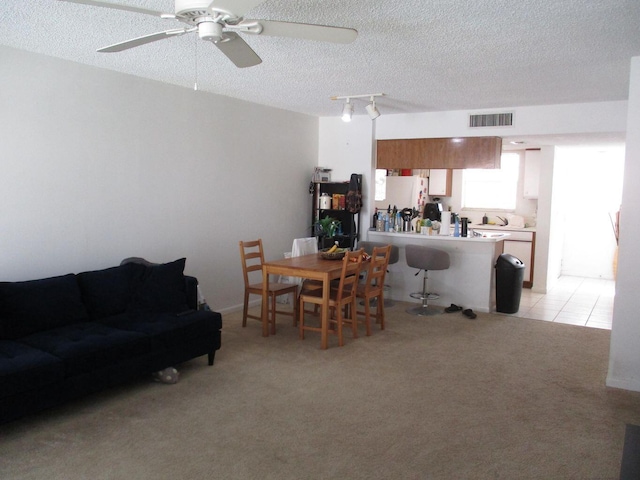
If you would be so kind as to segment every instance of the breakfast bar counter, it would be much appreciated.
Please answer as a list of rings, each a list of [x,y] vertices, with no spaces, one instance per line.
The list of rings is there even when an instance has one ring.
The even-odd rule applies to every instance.
[[[430,292],[439,294],[440,298],[436,300],[430,300],[428,304],[446,307],[452,304],[482,312],[495,311],[495,266],[497,259],[503,252],[503,241],[510,236],[504,233],[491,233],[484,237],[457,237],[441,235],[426,235],[404,232],[381,232],[369,230],[367,240],[395,245],[399,247],[399,261],[389,266],[385,282],[391,286],[391,290],[385,293],[386,297],[397,301],[417,302],[408,295],[422,289],[422,274],[416,276],[417,270],[407,266],[404,247],[408,244],[414,244],[428,246],[445,251],[450,255],[450,269],[429,272],[428,288]]]

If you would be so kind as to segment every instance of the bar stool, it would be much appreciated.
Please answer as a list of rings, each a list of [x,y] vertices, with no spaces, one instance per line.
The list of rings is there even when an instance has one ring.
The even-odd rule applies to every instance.
[[[410,245],[405,246],[406,260],[408,267],[417,268],[424,271],[423,284],[422,291],[409,294],[412,297],[422,301],[422,305],[406,309],[406,312],[415,315],[427,316],[441,313],[443,309],[438,309],[428,306],[428,300],[440,298],[437,294],[429,293],[427,289],[428,270],[444,270],[449,268],[450,264],[450,258],[447,252],[437,249],[420,245]]]
[[[374,247],[385,247],[388,243],[364,241],[360,241],[358,244],[358,248],[363,248],[368,255],[372,255]],[[384,305],[385,308],[392,307],[396,304],[390,297],[391,286],[385,283],[384,288],[385,292]],[[391,252],[389,261],[389,265],[399,262],[399,248],[395,245],[391,245]],[[377,300],[373,299],[370,304],[370,306],[375,306]],[[363,301],[359,304],[364,305]]]

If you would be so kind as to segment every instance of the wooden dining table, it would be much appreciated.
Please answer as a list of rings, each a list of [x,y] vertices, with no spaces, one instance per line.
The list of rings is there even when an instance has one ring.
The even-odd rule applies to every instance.
[[[331,284],[332,280],[340,277],[343,263],[341,260],[325,260],[318,253],[266,262],[262,264],[263,274],[262,313],[262,324],[263,336],[269,336],[269,326],[268,317],[269,313],[268,302],[269,275],[278,275],[318,280],[322,281],[323,286],[322,291],[321,336],[321,349],[327,349],[328,343],[329,303]]]

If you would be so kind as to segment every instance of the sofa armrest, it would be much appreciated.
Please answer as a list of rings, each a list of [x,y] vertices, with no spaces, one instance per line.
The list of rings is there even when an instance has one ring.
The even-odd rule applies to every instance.
[[[190,276],[185,275],[185,291],[187,303],[187,306],[192,309],[197,310],[198,308],[198,294],[197,292],[198,282],[197,278]]]

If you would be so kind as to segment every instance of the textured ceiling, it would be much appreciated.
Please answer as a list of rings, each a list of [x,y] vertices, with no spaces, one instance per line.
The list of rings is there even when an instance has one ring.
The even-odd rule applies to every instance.
[[[268,0],[244,15],[248,18],[289,21],[351,27],[360,32],[355,43],[344,45],[276,37],[242,36],[263,60],[263,64],[239,70],[212,45],[191,34],[145,45],[119,53],[97,53],[95,49],[147,34],[178,27],[184,24],[140,14],[50,0],[0,0],[0,44],[191,88],[197,77],[198,89],[315,116],[338,115],[342,105],[328,97],[385,92],[378,104],[383,114],[467,109],[472,110],[510,106],[627,100],[630,57],[640,56],[640,0]],[[119,3],[174,13],[173,0],[119,0]]]

